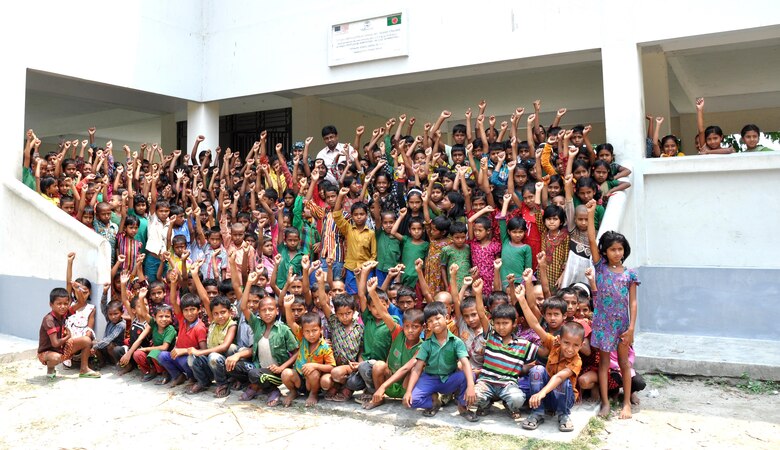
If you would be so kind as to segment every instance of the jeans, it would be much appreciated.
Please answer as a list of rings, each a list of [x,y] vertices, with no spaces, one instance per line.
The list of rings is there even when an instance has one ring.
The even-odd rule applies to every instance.
[[[199,356],[189,356],[188,363],[193,372],[196,381],[202,386],[209,386],[213,380],[219,385],[224,385],[228,384],[227,375],[227,370],[225,365],[226,355],[214,352],[207,355]],[[237,347],[232,345],[226,354],[229,355],[236,352]]]
[[[486,409],[490,407],[494,400],[500,398],[507,406],[511,412],[519,412],[525,402],[526,398],[525,393],[514,383],[509,383],[505,385],[494,384],[483,381],[476,383],[475,389],[477,397],[477,407],[481,409]]]
[[[228,372],[228,375],[234,379],[240,381],[244,383],[249,381],[248,374],[255,368],[253,363],[249,360],[242,360],[237,361],[237,362],[233,370]]]
[[[180,356],[174,359],[169,351],[162,351],[159,355],[158,360],[160,365],[165,368],[169,374],[173,379],[177,378],[183,374],[190,379],[194,377],[192,369],[189,367],[187,355]]]
[[[377,269],[375,271],[375,276],[377,277],[378,285],[376,286],[380,287],[382,286],[389,272],[385,272]]]
[[[334,279],[343,279],[342,275],[344,263],[343,261],[333,261],[333,275]],[[328,268],[327,261],[324,257],[320,260],[321,262],[321,268],[326,274]],[[313,271],[310,276],[310,285],[316,285],[316,275]]]
[[[345,386],[349,390],[354,391],[363,390],[367,393],[373,393],[376,389],[373,382],[373,378],[372,374],[373,370],[373,363],[370,361],[362,361],[359,365],[357,371],[352,373],[347,379]]]
[[[571,382],[567,379],[558,386],[551,392],[547,394],[540,404],[533,412],[542,416],[545,409],[555,410],[557,415],[569,415],[570,411],[574,404],[575,398]],[[530,378],[530,389],[531,395],[534,395],[542,390],[542,388],[549,382],[550,378],[544,366],[536,366],[531,369],[529,376]]]
[[[439,376],[431,375],[423,372],[413,389],[411,401],[411,407],[417,409],[417,408],[430,409],[433,404],[432,395],[436,393],[445,394],[452,394],[457,393],[457,400],[459,405],[465,406],[465,393],[467,384],[464,372],[458,370],[449,375],[446,381],[442,382]]]

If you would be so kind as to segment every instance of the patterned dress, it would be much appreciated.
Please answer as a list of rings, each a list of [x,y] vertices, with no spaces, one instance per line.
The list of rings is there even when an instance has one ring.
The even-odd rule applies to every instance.
[[[482,246],[479,241],[473,240],[468,241],[471,249],[472,267],[477,266],[479,276],[484,282],[485,289],[492,291],[494,276],[494,262],[500,255],[502,247],[500,241],[496,239],[499,237],[495,235],[486,246]]]
[[[428,255],[425,261],[424,269],[425,271],[425,278],[431,294],[435,296],[438,292],[445,291],[445,286],[441,271],[441,261],[440,257],[443,248],[450,244],[449,239],[445,238],[443,239],[435,240],[431,240],[428,250]]]
[[[543,210],[536,210],[536,224],[541,233],[541,248],[546,254],[548,289],[553,293],[557,290],[556,286],[556,282],[561,275],[566,265],[569,248],[569,236],[568,231],[565,226],[561,227],[559,233],[553,237],[544,224],[543,214]]]
[[[602,258],[595,266],[596,281],[598,289],[593,298],[594,308],[592,326],[591,345],[603,351],[611,352],[617,349],[620,339],[620,335],[626,331],[630,325],[629,296],[629,291],[632,284],[640,285],[637,273],[634,269],[625,269],[621,274],[610,271],[606,260]]]

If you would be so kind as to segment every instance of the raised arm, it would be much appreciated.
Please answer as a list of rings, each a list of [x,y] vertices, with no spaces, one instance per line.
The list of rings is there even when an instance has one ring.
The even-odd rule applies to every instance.
[[[655,118],[656,127],[654,127],[652,137],[652,145],[653,143],[652,156],[655,157],[661,157],[660,139],[659,137],[661,125],[662,125],[665,119],[661,115]],[[652,117],[651,122],[652,124]]]
[[[370,295],[372,300],[372,305],[374,305],[374,309],[379,315],[381,319],[385,324],[392,335],[396,328],[401,327],[393,319],[389,313],[387,307],[378,296],[376,291],[378,282],[376,277],[371,277],[367,282],[368,295]]]
[[[546,336],[546,332],[539,322],[539,321],[529,306],[529,302],[533,302],[533,300],[528,298],[529,294],[526,286],[520,284],[515,286],[514,290],[510,290],[510,297],[514,296],[517,301],[520,305],[527,323],[537,334],[538,336],[542,337]]]
[[[477,313],[479,317],[483,330],[487,331],[489,327],[489,321],[484,304],[483,297],[483,292],[484,284],[483,280],[478,278],[472,282],[472,289],[474,293]]]
[[[588,239],[591,250],[592,260],[594,265],[598,263],[601,259],[601,255],[599,249],[595,225],[595,219],[596,203],[594,199],[585,204],[588,211]]]
[[[704,148],[706,145],[705,135],[704,114],[704,98],[697,98],[695,102],[697,113],[697,129],[698,133],[696,137],[697,147],[699,149]]]
[[[407,208],[400,208],[399,215],[394,224],[391,230],[391,235],[399,241],[403,242],[404,238],[405,237],[398,232],[400,225],[407,213]]]

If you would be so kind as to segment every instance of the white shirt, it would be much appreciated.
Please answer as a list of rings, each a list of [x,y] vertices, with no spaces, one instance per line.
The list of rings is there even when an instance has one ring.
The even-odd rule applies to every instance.
[[[317,159],[322,159],[327,169],[326,179],[332,183],[337,183],[338,181],[332,172],[333,166],[336,159],[339,154],[345,151],[345,148],[349,150],[351,160],[355,161],[358,156],[357,152],[350,144],[338,143],[334,149],[330,150],[327,146],[321,150],[317,155]],[[346,161],[342,157],[341,162]]]
[[[166,243],[168,228],[165,224],[160,221],[156,214],[152,214],[148,221],[146,250],[156,254],[159,256],[162,252],[166,250]]]

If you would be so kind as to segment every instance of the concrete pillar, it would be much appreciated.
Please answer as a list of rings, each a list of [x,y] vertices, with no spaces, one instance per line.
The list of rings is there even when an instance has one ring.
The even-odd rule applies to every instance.
[[[312,96],[293,98],[291,102],[292,112],[292,129],[293,141],[302,140],[309,136],[313,136],[315,140],[310,151],[314,152],[320,148],[321,140],[319,142],[322,127],[326,125],[321,117],[321,106],[319,98]]]
[[[177,132],[175,114],[162,115],[160,119],[160,144],[167,153],[171,152],[176,149],[177,139]],[[179,149],[186,151],[190,149]]]
[[[188,102],[187,113],[187,148],[181,150],[189,152],[195,142],[195,138],[199,135],[205,136],[205,141],[200,144],[199,151],[210,150],[212,153],[212,161],[216,160],[214,150],[219,144],[219,102],[214,102],[206,103]]]
[[[35,124],[25,124],[26,71],[24,66],[20,64],[12,64],[4,72],[4,81],[0,85],[0,96],[3,100],[3,119],[0,123],[0,128],[10,144],[3,154],[6,163],[2,164],[2,176],[21,180],[23,156],[27,128],[35,128]],[[10,54],[7,61],[12,61]],[[14,50],[12,54],[18,53]]]
[[[654,47],[651,49],[645,49],[642,53],[642,75],[644,87],[644,95],[645,111],[654,116],[663,116],[665,120],[659,132],[660,137],[671,133],[671,125],[669,93],[668,64],[663,50],[659,47]]]

